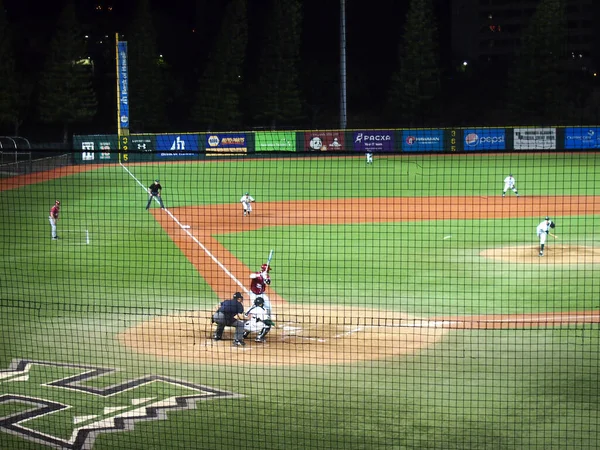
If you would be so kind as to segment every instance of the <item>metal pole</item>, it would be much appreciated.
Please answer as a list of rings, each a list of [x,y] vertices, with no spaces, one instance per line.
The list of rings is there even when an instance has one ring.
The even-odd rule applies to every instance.
[[[345,0],[340,0],[340,129],[346,129],[347,125],[347,108],[346,85],[346,33]]]

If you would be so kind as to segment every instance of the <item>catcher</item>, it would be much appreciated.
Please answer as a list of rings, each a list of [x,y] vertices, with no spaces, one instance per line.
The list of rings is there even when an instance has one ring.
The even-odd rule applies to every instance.
[[[550,230],[555,228],[555,224],[547,215],[544,220],[537,227],[536,231],[539,238],[540,244],[540,251],[538,256],[543,257],[544,255],[544,249],[546,240],[548,235],[552,236],[555,239],[557,239],[557,236],[553,234]]]
[[[271,329],[274,323],[269,317],[268,313],[264,306],[264,299],[259,296],[254,301],[253,306],[244,315],[249,318],[244,325],[244,333],[243,335],[244,339],[248,337],[251,332],[255,332],[259,334],[254,341],[261,343],[265,342],[265,338]]]

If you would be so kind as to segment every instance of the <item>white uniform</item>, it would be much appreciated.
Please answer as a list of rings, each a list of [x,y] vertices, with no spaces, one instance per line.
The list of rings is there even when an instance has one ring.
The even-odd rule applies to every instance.
[[[543,256],[544,246],[546,242],[548,234],[549,234],[552,227],[552,221],[548,218],[547,218],[537,226],[536,231],[540,244],[540,251],[539,256]]]
[[[372,164],[373,162],[373,153],[371,152],[367,152],[366,155],[366,163],[368,164]]]
[[[266,308],[254,305],[247,310],[244,316],[252,316],[245,323],[244,327],[245,331],[260,333],[264,329],[265,325],[263,321],[269,318]]]
[[[265,320],[269,319],[269,315],[264,307],[255,304],[244,314],[250,317],[248,321],[245,322],[244,327],[244,333],[243,337],[246,339],[251,332],[257,333],[256,342],[264,342],[266,337],[272,326],[265,324]]]
[[[272,313],[271,303],[269,298],[267,294],[263,293],[264,294],[255,294],[254,292],[250,291],[249,293],[249,297],[252,304],[254,304],[254,301],[259,297],[263,298],[264,302],[264,308],[267,312],[268,316],[270,317]]]
[[[514,177],[511,174],[505,178],[504,181],[504,185],[503,192],[502,196],[504,197],[506,193],[509,189],[513,191],[516,195],[518,197],[519,195],[515,185],[516,181]]]
[[[244,216],[249,215],[252,211],[252,207],[251,203],[255,201],[256,200],[247,193],[241,197],[240,202],[242,203],[243,207],[243,214]]]

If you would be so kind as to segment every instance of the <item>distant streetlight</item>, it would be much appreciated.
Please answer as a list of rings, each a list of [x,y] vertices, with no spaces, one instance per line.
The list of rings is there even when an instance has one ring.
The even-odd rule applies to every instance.
[[[463,63],[463,67],[464,65],[465,67],[469,64],[468,63],[467,61],[463,61],[462,65]]]
[[[346,33],[345,0],[340,0],[340,129],[346,129],[347,125],[347,108],[346,85]]]

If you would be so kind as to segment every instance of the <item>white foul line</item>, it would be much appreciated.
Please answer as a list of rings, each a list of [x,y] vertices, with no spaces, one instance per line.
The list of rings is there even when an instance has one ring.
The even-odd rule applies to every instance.
[[[249,292],[239,280],[216,258],[189,230],[189,227],[184,225],[165,207],[164,210],[182,230],[227,274],[238,286],[248,294]],[[119,163],[128,174],[147,192],[148,188],[141,183],[120,161]],[[154,198],[157,203],[158,199]]]

